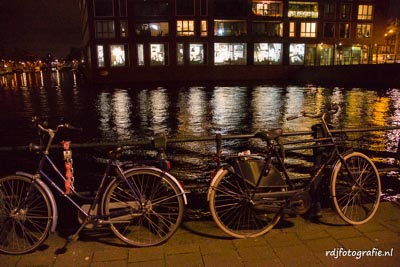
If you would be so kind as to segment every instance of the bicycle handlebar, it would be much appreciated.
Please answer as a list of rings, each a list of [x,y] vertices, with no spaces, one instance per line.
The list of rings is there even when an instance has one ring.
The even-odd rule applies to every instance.
[[[47,128],[47,121],[40,122],[40,119],[37,117],[33,117],[32,120],[33,124],[40,130],[44,132],[51,133],[55,133],[61,128],[65,128],[70,130],[81,131],[82,133],[83,129],[82,128],[73,126],[73,125],[66,123],[57,125],[55,129]]]
[[[290,116],[285,119],[288,121],[293,120],[301,117],[316,118],[320,118],[326,115],[327,114],[334,114],[338,112],[339,108],[338,104],[334,103],[329,107],[328,111],[322,113],[317,115],[309,114],[308,114],[304,111],[303,111],[299,114]]]

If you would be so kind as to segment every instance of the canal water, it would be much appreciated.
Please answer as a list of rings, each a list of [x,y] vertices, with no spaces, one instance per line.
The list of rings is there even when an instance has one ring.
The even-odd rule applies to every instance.
[[[1,77],[0,102],[0,174],[4,175],[17,169],[30,172],[34,171],[36,155],[32,155],[24,150],[24,146],[35,140],[35,132],[30,123],[31,117],[37,115],[47,117],[51,125],[63,121],[83,128],[83,133],[62,131],[60,139],[69,139],[74,144],[93,144],[93,147],[73,148],[74,158],[75,184],[83,190],[94,189],[100,176],[108,148],[104,144],[150,139],[156,135],[163,134],[169,138],[202,137],[211,137],[218,133],[231,135],[252,133],[258,129],[268,129],[281,127],[287,132],[307,131],[319,120],[306,118],[286,122],[286,117],[303,111],[318,114],[330,103],[337,103],[340,107],[339,112],[332,117],[330,122],[336,129],[384,127],[400,125],[400,88],[356,88],[322,87],[313,85],[301,86],[292,84],[278,85],[271,83],[233,86],[207,85],[190,86],[169,84],[164,86],[145,85],[124,87],[114,86],[91,87],[86,85],[79,74],[68,72],[43,72],[5,76]],[[215,142],[191,142],[168,144],[167,154],[172,163],[172,173],[179,179],[199,190],[206,188],[215,150]],[[397,149],[400,130],[390,131],[351,133],[345,135],[348,145],[368,151],[374,151],[374,162],[391,167],[396,165],[394,153]],[[256,152],[262,149],[262,144],[256,141],[238,140],[230,140],[223,143],[223,152],[236,152],[246,148]],[[382,177],[384,192],[389,196],[400,194],[400,183],[397,172],[391,172]],[[309,160],[310,151],[303,150],[287,160],[289,164],[311,167]],[[126,158],[154,157],[157,152],[141,147],[136,147],[125,154]],[[52,155],[61,161],[62,151],[55,149]]]

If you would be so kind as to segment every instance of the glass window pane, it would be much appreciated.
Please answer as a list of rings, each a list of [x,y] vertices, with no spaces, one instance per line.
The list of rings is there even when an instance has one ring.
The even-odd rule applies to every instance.
[[[136,24],[135,27],[135,32],[137,36],[150,36],[154,37],[161,36],[168,36],[169,32],[169,27],[168,22],[157,22],[155,23],[144,23]]]
[[[316,23],[304,22],[302,22],[301,25],[300,37],[304,37],[315,38],[316,36]]]
[[[290,44],[289,49],[289,64],[292,65],[303,65],[304,63],[305,45],[303,44]]]
[[[94,0],[94,16],[99,17],[114,16],[113,5],[113,0]]]
[[[157,1],[132,1],[134,5],[134,15],[137,16],[165,16],[169,15],[169,0],[161,0]]]
[[[360,20],[372,20],[373,16],[372,12],[373,8],[373,6],[371,5],[359,5],[358,8],[358,14],[357,19]]]
[[[120,12],[120,16],[125,17],[127,16],[127,0],[119,0]]]
[[[103,67],[105,66],[104,57],[104,46],[102,45],[97,45],[97,66],[99,67]]]
[[[289,27],[289,37],[295,37],[295,22],[290,22]]]
[[[184,63],[184,50],[183,46],[184,47],[182,43],[178,43],[177,46],[177,64],[179,65],[183,65]]]
[[[281,22],[267,21],[260,21],[258,22],[254,22],[252,26],[252,31],[254,35],[260,35],[270,37],[283,37],[283,23]]]
[[[96,34],[95,32],[96,39],[104,39],[115,38],[115,30],[114,21],[108,20],[97,20],[99,21],[95,21],[95,28]]]
[[[137,64],[140,66],[143,66],[144,64],[144,48],[143,44],[137,44],[137,54],[138,60]]]
[[[246,22],[241,20],[238,21],[234,20],[215,20],[214,23],[214,35],[217,36],[241,36],[246,35],[247,31]]]
[[[277,65],[282,63],[282,44],[280,43],[255,43],[254,46],[254,64],[257,65],[263,65],[272,64]]]
[[[216,1],[211,1],[214,2],[214,9],[215,15],[220,16],[246,16],[247,10],[247,0],[220,0]]]
[[[200,0],[201,9],[200,11],[201,15],[207,15],[208,13],[208,0]]]
[[[307,2],[293,1],[289,1],[288,10],[288,17],[305,18],[318,18],[318,3],[316,2]]]
[[[272,1],[256,0],[252,0],[252,13],[257,16],[281,17],[283,16],[283,2],[281,1]]]
[[[214,61],[215,65],[245,65],[247,62],[247,47],[245,43],[215,43],[214,46]]]
[[[207,32],[207,22],[206,20],[202,20],[201,23],[201,36],[204,37],[208,35]]]
[[[194,64],[192,65],[199,64],[203,64],[205,63],[204,58],[204,44],[190,44],[189,49],[190,64]]]
[[[327,38],[332,38],[334,37],[335,29],[335,23],[324,23],[323,28],[324,26],[323,32],[323,36]]]
[[[164,44],[150,44],[150,65],[154,66],[157,65],[166,65],[166,57],[165,48]]]
[[[177,36],[193,36],[195,35],[194,28],[194,21],[192,20],[178,20],[177,23]]]
[[[195,8],[194,0],[176,0],[176,14],[179,15],[194,15],[194,6]]]
[[[372,25],[370,24],[357,24],[357,38],[369,38],[371,37]]]
[[[126,56],[125,46],[123,45],[110,45],[110,65],[113,67],[117,67],[126,66],[126,60],[125,62]]]
[[[121,21],[120,24],[120,34],[121,38],[127,38],[128,36],[128,22],[126,21]]]

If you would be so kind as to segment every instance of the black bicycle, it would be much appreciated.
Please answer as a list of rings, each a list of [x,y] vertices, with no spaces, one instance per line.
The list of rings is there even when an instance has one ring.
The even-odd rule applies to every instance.
[[[63,142],[65,167],[65,175],[50,158],[50,151],[54,139],[60,129],[80,130],[68,124],[61,124],[52,129],[47,127],[47,122],[34,118],[33,122],[38,131],[40,139],[40,145],[30,145],[31,150],[40,154],[40,158],[37,170],[35,174],[20,172],[0,179],[0,251],[9,254],[21,254],[30,252],[38,248],[48,237],[49,232],[54,232],[57,224],[58,212],[56,200],[52,192],[58,192],[60,196],[66,198],[79,212],[80,226],[67,242],[78,239],[80,231],[88,226],[109,225],[113,233],[127,244],[141,247],[158,245],[169,239],[178,228],[183,218],[184,208],[187,201],[185,193],[177,179],[167,172],[167,168],[156,167],[137,162],[122,162],[117,160],[123,148],[118,148],[110,152],[105,171],[99,184],[98,190],[94,197],[90,197],[88,203],[80,206],[74,197],[88,200],[88,198],[75,190],[72,165],[72,153],[68,142]],[[158,161],[153,164],[170,165],[165,161]]]
[[[253,137],[262,139],[266,144],[264,154],[221,155],[221,137],[217,138],[217,156],[218,162],[222,161],[221,166],[214,177],[209,188],[208,196],[210,211],[215,222],[226,234],[237,238],[256,237],[264,234],[273,228],[278,222],[283,214],[306,214],[318,201],[324,184],[328,184],[330,197],[337,214],[346,222],[353,225],[357,225],[365,223],[371,219],[377,211],[380,201],[381,184],[379,174],[376,167],[369,157],[361,153],[352,150],[342,151],[336,139],[333,135],[326,121],[326,115],[335,114],[338,110],[338,105],[333,105],[329,111],[318,115],[312,115],[304,113],[286,118],[290,120],[302,117],[320,118],[321,123],[315,126],[320,130],[314,140],[323,151],[319,154],[317,167],[314,173],[306,183],[300,187],[296,186],[290,178],[284,163],[284,147],[282,139],[282,129],[277,129],[258,132]]]

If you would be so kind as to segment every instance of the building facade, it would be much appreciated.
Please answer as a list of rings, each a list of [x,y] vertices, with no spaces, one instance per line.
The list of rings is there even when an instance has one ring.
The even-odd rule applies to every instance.
[[[247,79],[284,79],[288,72],[302,66],[313,66],[384,63],[384,54],[387,44],[384,36],[386,28],[386,17],[388,6],[387,0],[221,0],[80,0],[86,60],[89,77],[96,83],[112,82],[183,81]]]

